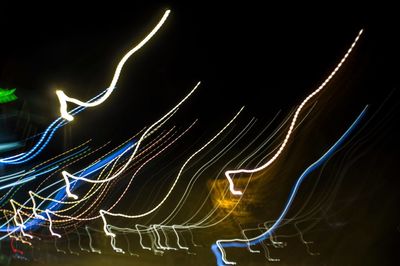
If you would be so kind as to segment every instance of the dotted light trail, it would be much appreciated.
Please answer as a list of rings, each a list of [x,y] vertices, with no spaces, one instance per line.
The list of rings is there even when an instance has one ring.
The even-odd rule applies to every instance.
[[[235,174],[241,174],[245,173],[247,174],[251,174],[259,172],[265,169],[275,161],[279,156],[282,152],[286,146],[292,133],[294,128],[300,112],[307,103],[312,98],[320,92],[324,88],[337,72],[341,67],[348,57],[362,34],[363,30],[360,30],[358,34],[348,50],[335,68],[319,87],[304,99],[303,101],[297,109],[293,117],[292,121],[284,139],[281,145],[277,151],[266,163],[259,167],[252,169],[245,169],[229,170],[224,173],[229,183],[229,189],[233,195],[242,195],[242,191],[235,189],[234,184],[232,178]]]

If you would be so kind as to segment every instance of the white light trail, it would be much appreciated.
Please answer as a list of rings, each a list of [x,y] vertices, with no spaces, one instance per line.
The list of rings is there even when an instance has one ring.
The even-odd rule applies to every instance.
[[[282,152],[285,147],[286,146],[295,126],[297,120],[300,112],[307,102],[317,94],[324,88],[337,72],[341,67],[346,60],[356,44],[364,30],[360,30],[358,34],[352,44],[336,67],[318,88],[306,97],[297,109],[295,113],[289,128],[285,137],[281,145],[278,150],[273,157],[269,159],[266,163],[259,167],[252,169],[245,169],[229,170],[224,173],[229,183],[229,189],[233,195],[242,195],[242,191],[234,189],[234,184],[232,178],[233,175],[246,173],[247,174],[252,174],[264,170],[276,160]]]
[[[118,81],[121,72],[124,65],[129,58],[131,56],[140,49],[152,38],[165,22],[167,18],[170,13],[170,10],[167,10],[156,26],[153,29],[141,42],[124,55],[117,66],[112,80],[109,86],[103,96],[96,100],[91,102],[83,102],[77,99],[69,97],[61,90],[57,90],[56,93],[60,103],[60,113],[63,118],[71,122],[75,118],[70,114],[68,113],[67,106],[68,108],[67,101],[83,107],[93,107],[99,105],[105,101],[112,93]]]

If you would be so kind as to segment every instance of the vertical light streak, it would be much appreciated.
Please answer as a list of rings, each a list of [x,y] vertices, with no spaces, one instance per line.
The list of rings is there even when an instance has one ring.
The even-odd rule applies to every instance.
[[[125,254],[125,252],[120,248],[116,247],[116,237],[111,237],[111,239],[110,243],[112,247],[115,252]]]
[[[59,249],[57,245],[57,238],[54,238],[54,244],[57,252],[64,253],[62,254],[67,254],[65,250]]]
[[[88,235],[89,239],[89,245],[91,252],[101,254],[101,251],[99,249],[95,249],[93,246],[93,242],[88,226],[85,226],[85,229]]]
[[[75,227],[78,238],[78,244],[80,248],[81,251],[89,252],[91,251],[87,249],[83,247],[82,248],[81,240],[81,236],[77,228]]]
[[[139,225],[137,224],[136,223],[135,227],[139,235],[139,242],[142,248],[143,249],[150,250],[152,249],[146,246],[144,246],[143,241],[143,240],[142,236],[140,232],[141,230],[139,229]]]
[[[172,225],[172,228],[176,236],[177,240],[177,244],[180,249],[183,249],[188,250],[189,248],[185,246],[182,246],[180,243],[180,237],[177,231],[176,230],[176,225]]]
[[[128,253],[132,256],[140,257],[139,256],[139,255],[132,252],[131,253],[130,245],[130,241],[126,234],[124,232],[123,235],[127,243],[127,245]]]
[[[61,235],[57,233],[55,233],[52,229],[52,220],[50,214],[51,211],[48,209],[46,209],[45,212],[48,218],[49,224],[49,230],[52,236],[57,236],[55,237],[61,238]]]
[[[157,243],[157,247],[163,250],[167,250],[168,248],[169,247],[164,247],[161,243],[161,237],[157,230],[156,225],[152,225],[150,226],[150,230],[152,229],[154,232],[156,236],[155,244],[156,243]]]
[[[35,218],[44,219],[42,220],[46,219],[41,215],[37,214],[36,209],[36,201],[34,197],[34,192],[32,191],[30,191],[28,192],[32,202],[32,212]]]

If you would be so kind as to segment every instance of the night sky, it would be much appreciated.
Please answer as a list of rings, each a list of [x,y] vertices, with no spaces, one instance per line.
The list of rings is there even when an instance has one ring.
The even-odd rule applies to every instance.
[[[369,105],[366,116],[345,146],[304,183],[287,218],[305,215],[299,224],[305,240],[314,242],[308,246],[302,243],[293,223],[289,223],[276,232],[277,239],[286,242],[286,247],[276,248],[266,240],[272,258],[279,258],[280,262],[269,262],[259,245],[260,254],[254,254],[242,249],[227,249],[228,258],[242,265],[395,265],[400,262],[398,251],[400,241],[398,151],[399,146],[397,125],[400,111],[398,43],[399,28],[393,16],[375,9],[351,11],[340,5],[330,12],[322,7],[275,7],[244,2],[220,4],[156,2],[149,4],[141,3],[122,3],[110,2],[88,5],[57,2],[50,5],[1,4],[0,88],[16,88],[17,101],[1,105],[0,143],[14,142],[42,132],[60,114],[55,90],[60,89],[78,99],[87,100],[107,88],[120,58],[152,29],[167,8],[172,10],[166,23],[150,42],[126,63],[116,89],[110,98],[100,106],[88,109],[57,133],[47,149],[32,162],[13,169],[28,169],[89,139],[95,148],[109,141],[114,148],[154,122],[185,96],[201,80],[201,86],[180,109],[170,123],[182,132],[197,118],[199,123],[163,155],[145,168],[119,206],[117,211],[136,213],[147,209],[159,195],[164,195],[166,190],[153,190],[156,186],[167,187],[186,159],[220,130],[241,108],[246,106],[229,134],[192,165],[163,209],[146,222],[155,223],[175,206],[189,181],[189,174],[194,172],[226,145],[253,117],[258,118],[254,129],[216,163],[202,175],[177,219],[190,216],[196,203],[204,201],[213,178],[226,187],[223,175],[215,176],[221,171],[230,169],[251,154],[247,152],[235,157],[249,143],[256,138],[253,148],[261,144],[332,71],[361,29],[365,31],[348,60],[322,93],[309,105],[303,115],[303,119],[281,160],[269,170],[257,176],[250,184],[236,210],[221,225],[208,229],[196,229],[192,232],[200,247],[192,247],[195,255],[180,251],[166,251],[163,257],[141,249],[136,236],[129,236],[130,244],[140,257],[116,254],[101,231],[101,221],[87,223],[98,231],[95,235],[96,244],[104,251],[101,255],[80,252],[79,256],[56,252],[53,239],[33,240],[34,248],[19,246],[25,253],[25,259],[18,258],[11,252],[8,238],[1,242],[2,263],[6,265],[215,265],[215,258],[209,247],[218,239],[241,237],[240,228],[255,228],[266,221],[276,219],[296,178],[341,136],[365,106]],[[264,146],[247,166],[254,168],[284,138],[283,131],[276,136],[272,146]],[[122,179],[109,194],[110,202],[128,183]],[[33,144],[28,140],[22,148],[0,154],[1,158],[21,152]],[[78,251],[76,235],[67,231],[70,241],[70,249]],[[265,132],[260,133],[280,110],[279,115]],[[118,226],[128,226],[124,219],[114,219]],[[211,209],[215,200],[211,197],[205,202]],[[23,185],[26,189],[36,186],[40,181]],[[59,246],[66,248],[66,240],[59,240]],[[27,197],[22,192],[14,197],[20,199]],[[1,167],[2,175],[12,168]],[[187,232],[181,234],[189,242],[190,236]],[[126,248],[126,243],[117,239],[121,247]],[[215,216],[222,215],[226,210],[220,209]],[[43,227],[39,232],[49,235]],[[79,223],[77,227],[84,228],[85,223]]]

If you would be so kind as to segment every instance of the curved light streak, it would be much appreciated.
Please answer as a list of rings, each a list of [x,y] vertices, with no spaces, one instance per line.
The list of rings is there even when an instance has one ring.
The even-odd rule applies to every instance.
[[[60,103],[60,113],[63,118],[71,122],[74,118],[71,114],[68,113],[67,108],[68,107],[67,102],[70,102],[83,107],[93,107],[98,105],[104,102],[112,93],[118,81],[121,72],[124,65],[129,58],[131,56],[137,51],[141,48],[152,38],[165,22],[171,10],[167,10],[162,17],[158,23],[148,35],[137,45],[124,55],[117,66],[112,80],[109,86],[104,94],[98,99],[94,101],[90,102],[83,102],[77,99],[68,96],[61,90],[57,90],[56,93]]]
[[[352,44],[333,71],[330,74],[318,88],[306,97],[297,109],[295,113],[289,128],[285,137],[281,145],[276,153],[266,163],[261,166],[254,169],[245,169],[229,170],[224,173],[229,183],[229,189],[233,195],[242,195],[242,191],[235,189],[234,184],[232,178],[233,175],[246,173],[247,174],[252,174],[264,170],[276,160],[282,152],[287,144],[292,133],[300,112],[308,101],[321,91],[333,77],[341,67],[346,60],[356,44],[362,34],[363,30],[361,29]]]

